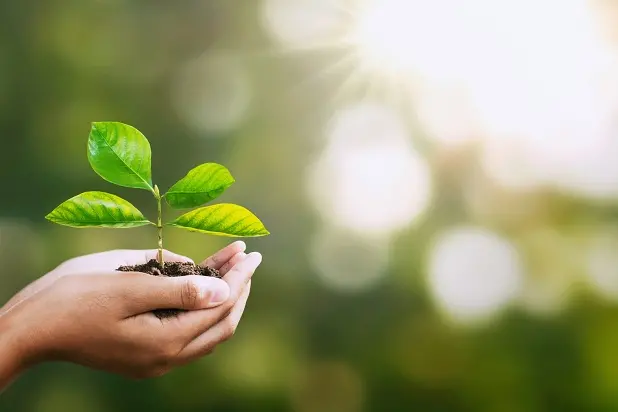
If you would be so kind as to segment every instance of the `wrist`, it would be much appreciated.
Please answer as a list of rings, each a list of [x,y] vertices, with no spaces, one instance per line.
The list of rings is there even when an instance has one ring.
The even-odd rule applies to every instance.
[[[25,368],[26,362],[21,350],[20,338],[11,315],[9,311],[9,313],[0,314],[0,391],[11,383]]]

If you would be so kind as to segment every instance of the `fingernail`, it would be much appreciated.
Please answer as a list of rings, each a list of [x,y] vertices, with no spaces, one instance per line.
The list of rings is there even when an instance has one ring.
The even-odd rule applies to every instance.
[[[243,241],[235,241],[234,244],[235,248],[240,251],[245,251],[246,249],[246,243]]]
[[[229,298],[230,292],[228,284],[224,281],[220,279],[212,277],[208,277],[199,280],[200,284],[200,288],[202,292],[202,297],[210,294],[210,298],[208,304],[209,306],[216,305],[220,304],[224,302]]]

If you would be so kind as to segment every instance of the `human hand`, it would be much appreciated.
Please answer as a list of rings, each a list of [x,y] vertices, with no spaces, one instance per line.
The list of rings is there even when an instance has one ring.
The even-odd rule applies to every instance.
[[[19,368],[47,360],[63,360],[136,378],[162,375],[177,365],[184,364],[207,354],[233,334],[243,312],[250,290],[250,278],[262,260],[259,253],[244,254],[244,243],[236,242],[221,250],[203,263],[220,270],[223,279],[194,276],[175,278],[162,278],[140,273],[115,272],[104,267],[117,267],[123,264],[142,263],[150,257],[143,252],[120,251],[88,256],[67,262],[25,290],[0,316],[0,326],[5,356],[20,359]],[[166,308],[189,310],[173,318],[160,320],[152,314],[151,310]],[[0,358],[0,388],[7,378]],[[216,307],[217,291],[223,291],[223,301]],[[168,253],[167,260],[181,260],[173,255]]]
[[[77,257],[66,261],[53,270],[30,284],[15,295],[0,309],[0,315],[19,302],[44,289],[60,278],[67,275],[82,275],[97,274],[114,271],[121,266],[130,266],[144,263],[157,258],[158,250],[114,250]],[[206,260],[205,265],[216,267],[222,266],[227,262],[221,262],[220,259],[229,258],[237,253],[244,252],[246,246],[242,240],[231,244]],[[190,258],[164,250],[164,257],[165,261],[192,262]],[[220,261],[215,262],[215,258]]]

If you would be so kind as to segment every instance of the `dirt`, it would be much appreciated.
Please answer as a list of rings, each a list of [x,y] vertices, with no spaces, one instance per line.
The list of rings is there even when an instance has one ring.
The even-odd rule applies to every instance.
[[[220,278],[221,276],[217,270],[206,266],[201,266],[188,262],[165,262],[164,269],[155,258],[145,264],[130,266],[121,266],[116,270],[126,272],[141,272],[156,276],[176,277],[181,276],[196,275],[216,277]],[[160,319],[172,317],[183,311],[179,309],[158,309],[152,312]]]

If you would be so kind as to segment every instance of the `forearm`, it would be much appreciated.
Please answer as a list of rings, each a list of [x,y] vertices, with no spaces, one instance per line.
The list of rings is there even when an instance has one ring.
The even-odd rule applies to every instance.
[[[0,315],[0,393],[13,381],[22,370],[22,365],[21,356],[19,350],[19,345],[17,341],[11,321],[9,313],[5,313]]]

